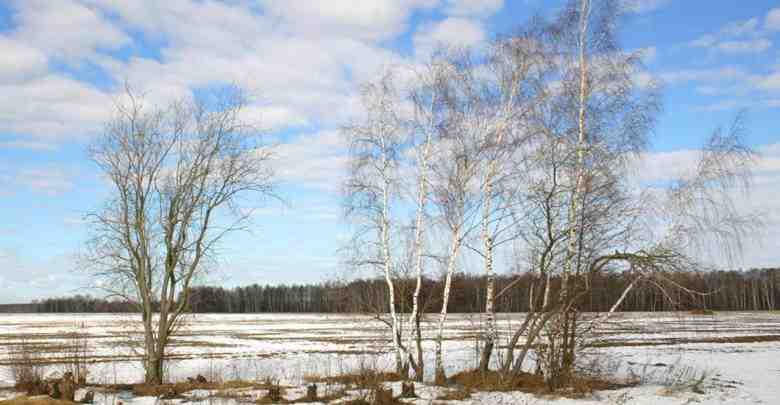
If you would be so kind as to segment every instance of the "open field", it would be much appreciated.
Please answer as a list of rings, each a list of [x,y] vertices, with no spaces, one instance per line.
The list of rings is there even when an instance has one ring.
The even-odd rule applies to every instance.
[[[659,383],[677,370],[706,374],[705,394],[689,394],[702,403],[776,403],[780,395],[780,313],[763,312],[759,313],[719,313],[711,316],[670,313],[619,313],[594,334],[589,352],[598,363],[620,374],[643,376],[648,385],[607,394],[602,399],[624,395],[656,395]],[[179,381],[202,373],[211,380],[261,380],[271,377],[284,384],[301,385],[306,377],[336,375],[364,366],[389,369],[393,366],[389,343],[384,325],[367,317],[354,315],[316,315],[284,314],[240,315],[207,314],[192,316],[173,344],[170,376]],[[131,383],[141,380],[142,372],[134,346],[140,337],[133,317],[124,315],[87,314],[30,314],[26,315],[0,315],[0,384],[12,385],[7,353],[18,349],[21,344],[32,345],[40,358],[48,362],[52,371],[62,367],[59,363],[70,352],[69,347],[74,331],[88,339],[89,382],[95,384]],[[473,367],[476,361],[475,348],[481,325],[479,315],[452,315],[447,325],[445,350],[449,374]],[[523,320],[523,314],[501,314],[499,323],[505,338],[510,327]],[[426,326],[426,346],[432,355],[433,324]],[[681,403],[691,398],[675,397],[671,403]]]

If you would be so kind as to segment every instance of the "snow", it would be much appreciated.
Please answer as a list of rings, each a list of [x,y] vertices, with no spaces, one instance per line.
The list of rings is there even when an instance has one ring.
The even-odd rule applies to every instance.
[[[780,404],[780,341],[737,343],[715,339],[742,337],[780,336],[780,313],[719,313],[713,316],[660,313],[617,314],[599,330],[599,341],[611,345],[594,353],[619,365],[617,373],[623,375],[645,373],[645,383],[637,387],[599,393],[591,399],[540,398],[521,393],[479,393],[461,403],[502,404],[545,403],[568,404],[613,403],[638,404],[680,404],[688,401],[704,404]],[[292,386],[287,395],[298,397],[305,395],[304,377],[336,375],[361,367],[390,369],[394,363],[386,327],[368,317],[354,315],[296,314],[207,314],[192,316],[176,340],[169,372],[174,381],[201,374],[209,378],[261,380],[270,377]],[[105,384],[129,383],[141,380],[143,374],[138,355],[127,341],[139,338],[138,320],[135,316],[104,314],[0,314],[0,357],[4,349],[22,343],[23,338],[44,346],[40,354],[48,359],[64,356],[59,349],[73,331],[88,335],[90,356],[96,362],[90,366],[90,382]],[[475,335],[484,324],[479,315],[452,314],[446,326],[444,348],[449,374],[475,366]],[[705,372],[704,395],[687,390],[666,396],[663,385],[677,367],[698,375]],[[498,324],[502,338],[523,319],[523,314],[500,314]],[[410,403],[429,403],[443,392],[437,387],[418,386],[417,391],[421,398]],[[425,324],[424,345],[429,355],[433,353],[434,324],[432,319]],[[213,392],[199,391],[189,394],[189,401],[214,403]],[[0,366],[0,387],[14,384],[8,368]],[[98,403],[114,403],[117,393],[96,393]],[[123,398],[124,403],[143,404],[156,402],[156,398]],[[260,391],[240,393],[257,399],[266,393]],[[0,399],[14,394],[0,390]],[[52,372],[63,366],[52,365]],[[400,394],[400,385],[392,388]]]

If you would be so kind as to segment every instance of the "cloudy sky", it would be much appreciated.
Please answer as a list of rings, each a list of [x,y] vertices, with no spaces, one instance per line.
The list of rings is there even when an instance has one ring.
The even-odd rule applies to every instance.
[[[533,14],[553,14],[561,2],[536,0],[148,0],[2,0],[0,8],[0,302],[15,302],[46,296],[75,293],[85,282],[75,271],[74,256],[83,245],[87,233],[81,217],[105,199],[106,188],[84,151],[111,111],[112,103],[126,81],[159,103],[227,83],[241,83],[255,96],[251,108],[270,135],[282,142],[278,152],[280,192],[289,204],[269,204],[257,212],[251,232],[234,236],[222,249],[221,271],[213,281],[229,285],[323,280],[338,271],[338,246],[346,230],[340,219],[338,187],[345,161],[344,150],[336,129],[358,111],[356,91],[359,84],[374,77],[380,67],[418,62],[439,45],[477,45],[509,31]],[[636,80],[659,79],[665,84],[663,112],[653,140],[653,151],[641,175],[647,180],[664,180],[684,169],[707,134],[719,125],[727,125],[740,109],[748,110],[749,143],[761,152],[754,194],[740,202],[745,209],[763,210],[768,227],[748,248],[740,266],[780,266],[780,49],[780,8],[774,0],[625,0],[628,15],[621,31],[624,48],[643,51],[647,69]]]

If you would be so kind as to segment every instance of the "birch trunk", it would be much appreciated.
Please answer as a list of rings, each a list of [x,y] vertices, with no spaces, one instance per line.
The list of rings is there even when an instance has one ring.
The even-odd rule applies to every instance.
[[[494,304],[495,290],[495,277],[493,267],[493,241],[490,235],[489,224],[490,212],[491,206],[489,197],[492,193],[492,180],[485,186],[485,192],[487,196],[484,207],[482,223],[482,235],[484,247],[486,283],[486,298],[485,313],[487,328],[487,332],[479,366],[479,369],[484,372],[488,370],[490,361],[497,336],[497,331],[495,323],[495,308]]]
[[[586,128],[586,106],[588,94],[588,88],[587,77],[588,71],[586,54],[585,50],[587,37],[588,23],[590,8],[589,0],[581,0],[579,39],[578,38],[579,62],[579,96],[578,119],[578,137],[576,147],[575,182],[570,201],[568,216],[569,235],[567,255],[561,279],[561,291],[559,295],[559,307],[564,311],[558,319],[558,330],[561,335],[561,344],[558,350],[562,356],[556,356],[555,367],[559,369],[552,373],[548,373],[549,383],[556,385],[565,380],[567,376],[558,374],[567,374],[573,363],[576,315],[571,312],[577,309],[569,304],[571,292],[570,280],[575,259],[579,256],[578,251],[581,227],[581,215],[584,192],[585,160],[587,139]]]
[[[409,325],[414,325],[417,351],[417,360],[415,370],[415,376],[418,381],[422,382],[424,375],[424,369],[422,351],[420,324],[419,296],[422,288],[422,282],[423,242],[422,244],[425,209],[425,205],[427,193],[427,178],[428,166],[431,150],[431,137],[428,131],[426,138],[424,149],[420,160],[421,166],[421,170],[418,187],[416,222],[414,245],[416,284],[412,299],[412,310],[409,321]],[[413,339],[413,335],[410,330],[408,341],[407,349],[411,350]]]
[[[384,274],[388,290],[388,298],[392,327],[392,339],[394,348],[396,355],[396,369],[397,373],[402,374],[407,368],[407,357],[404,352],[403,347],[401,343],[399,319],[396,312],[394,283],[392,276],[392,265],[390,247],[390,215],[389,211],[390,187],[389,180],[385,179],[382,190],[383,196],[383,202],[381,224],[381,233]],[[387,165],[386,160],[383,164]]]
[[[448,312],[448,306],[450,294],[452,278],[458,253],[460,248],[461,240],[458,230],[454,230],[452,235],[451,248],[447,266],[445,281],[444,285],[442,305],[438,325],[435,354],[435,380],[437,384],[443,384],[446,380],[446,374],[444,369],[442,353],[442,347],[443,331]]]

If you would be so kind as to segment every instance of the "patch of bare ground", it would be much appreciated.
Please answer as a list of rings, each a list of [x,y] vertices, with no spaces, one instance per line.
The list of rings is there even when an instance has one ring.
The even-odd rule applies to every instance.
[[[576,376],[572,377],[568,386],[563,389],[554,392],[550,391],[548,386],[541,375],[526,373],[521,373],[512,377],[507,377],[496,371],[489,371],[471,370],[458,373],[450,377],[447,382],[450,385],[455,385],[456,389],[448,392],[438,398],[440,400],[462,400],[470,397],[471,393],[482,391],[498,391],[502,392],[519,391],[541,396],[580,398],[591,395],[595,391],[615,390],[636,385],[636,383],[620,382],[589,376]]]

